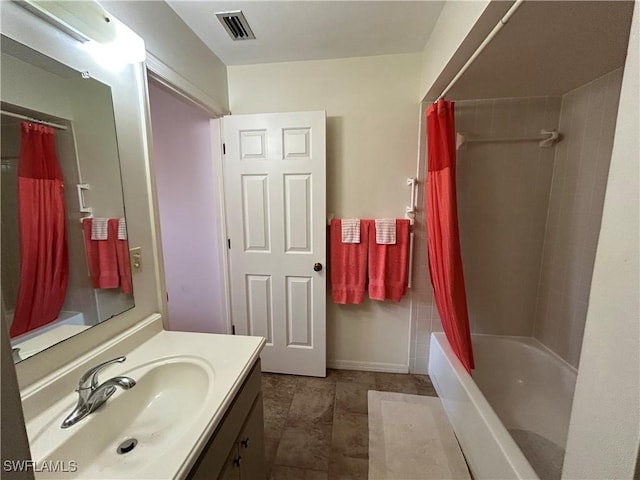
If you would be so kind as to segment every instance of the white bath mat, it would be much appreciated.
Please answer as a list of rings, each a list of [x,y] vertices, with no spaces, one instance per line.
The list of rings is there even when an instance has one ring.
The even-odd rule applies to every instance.
[[[425,480],[466,479],[471,478],[461,451],[439,398],[387,392],[368,391],[369,444],[369,480]]]

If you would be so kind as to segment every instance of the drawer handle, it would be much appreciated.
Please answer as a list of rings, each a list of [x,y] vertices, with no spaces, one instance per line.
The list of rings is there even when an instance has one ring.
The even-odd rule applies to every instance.
[[[248,448],[249,444],[249,437],[248,437],[240,441],[241,445],[245,448]]]
[[[240,467],[242,457],[240,456],[239,456],[233,460],[233,465],[237,467]]]

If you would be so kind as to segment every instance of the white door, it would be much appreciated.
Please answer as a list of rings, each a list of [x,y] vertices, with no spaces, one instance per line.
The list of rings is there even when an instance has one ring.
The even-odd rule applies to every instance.
[[[265,336],[267,342],[262,354],[263,371],[315,376],[326,376],[326,278],[325,274],[326,248],[326,208],[325,201],[326,179],[325,112],[309,112],[226,116],[223,120],[225,152],[223,165],[224,173],[226,220],[228,236],[232,323],[237,334]]]

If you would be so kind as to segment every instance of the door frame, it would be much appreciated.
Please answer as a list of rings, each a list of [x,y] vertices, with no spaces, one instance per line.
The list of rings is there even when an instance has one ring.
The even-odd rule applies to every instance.
[[[201,109],[211,116],[210,124],[213,170],[213,182],[217,191],[218,214],[215,222],[219,237],[220,247],[217,252],[218,274],[222,288],[221,297],[223,304],[221,310],[225,318],[222,319],[228,334],[232,333],[229,266],[227,253],[224,247],[227,242],[227,234],[224,195],[223,158],[223,140],[222,117],[230,112],[211,97],[152,54],[147,52],[144,84],[148,87],[149,81],[154,81],[167,89],[176,96]],[[147,133],[151,161],[149,165],[154,216],[152,220],[155,231],[154,237],[159,254],[157,273],[159,280],[161,307],[164,328],[168,328],[168,306],[166,294],[167,290],[161,236],[157,185],[155,179],[155,164],[153,160],[153,141],[151,128]],[[150,111],[147,107],[147,123],[151,126]],[[216,162],[216,153],[218,153],[220,162]],[[148,89],[146,103],[149,104]]]
[[[221,247],[218,252],[218,259],[220,270],[222,276],[224,311],[226,316],[227,334],[233,334],[233,330],[231,309],[230,271],[228,249],[227,245],[228,239],[225,195],[224,174],[224,151],[223,142],[224,136],[223,117],[210,120],[212,145],[212,151],[218,151],[220,156],[221,162],[214,162],[213,170],[214,172],[214,183],[217,188],[218,211],[217,224],[219,235],[219,244]]]

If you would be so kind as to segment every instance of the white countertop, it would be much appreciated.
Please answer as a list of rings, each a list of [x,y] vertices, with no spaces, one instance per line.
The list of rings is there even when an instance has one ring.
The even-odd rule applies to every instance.
[[[150,371],[151,366],[165,365],[181,360],[203,366],[207,372],[206,389],[202,390],[202,399],[188,416],[184,428],[180,427],[167,441],[153,447],[153,459],[129,454],[116,456],[112,452],[118,443],[93,453],[83,451],[92,447],[96,424],[108,429],[109,419],[117,419],[130,391],[119,390],[98,410],[68,429],[60,429],[61,422],[76,404],[78,394],[72,391],[61,399],[26,421],[32,456],[35,463],[47,461],[69,461],[75,458],[54,458],[57,452],[70,450],[59,449],[60,445],[74,445],[72,452],[78,458],[92,458],[91,462],[85,461],[78,465],[78,471],[65,473],[36,472],[36,479],[53,478],[109,478],[160,479],[183,478],[187,475],[221,420],[259,356],[265,342],[263,337],[237,336],[163,331],[126,353],[126,362],[107,367],[100,375],[101,381],[120,375],[143,376]],[[170,410],[178,411],[182,405],[172,405],[167,410],[167,417],[174,415]],[[46,383],[26,395],[43,394],[40,390],[47,387]],[[87,369],[101,362],[86,362]],[[172,377],[174,383],[180,384],[180,378]],[[126,438],[128,432],[122,431],[122,439]],[[170,418],[163,418],[165,423],[170,424]],[[173,388],[172,395],[176,395],[177,388]]]

